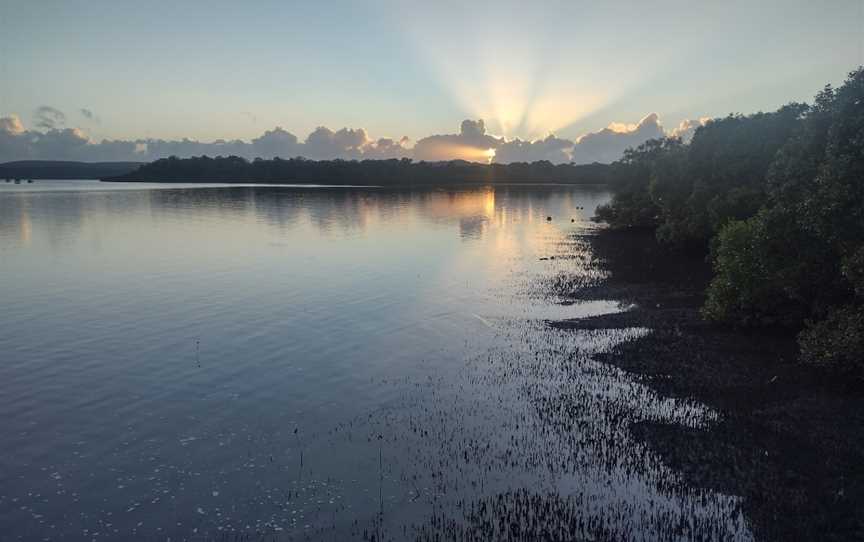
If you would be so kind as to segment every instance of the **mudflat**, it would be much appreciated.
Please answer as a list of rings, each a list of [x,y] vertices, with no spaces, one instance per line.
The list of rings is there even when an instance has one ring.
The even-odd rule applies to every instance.
[[[699,401],[720,412],[718,421],[702,429],[655,422],[638,422],[629,426],[634,437],[644,442],[692,486],[743,496],[747,521],[757,538],[769,540],[820,539],[848,540],[864,538],[864,433],[864,392],[851,381],[798,364],[794,333],[783,329],[756,332],[714,325],[701,318],[699,311],[711,270],[704,255],[688,255],[672,252],[656,244],[651,232],[618,232],[606,230],[586,236],[608,277],[596,284],[561,292],[575,299],[616,299],[631,306],[627,312],[547,323],[552,328],[582,330],[650,327],[651,333],[625,341],[594,358],[628,371],[663,395]]]

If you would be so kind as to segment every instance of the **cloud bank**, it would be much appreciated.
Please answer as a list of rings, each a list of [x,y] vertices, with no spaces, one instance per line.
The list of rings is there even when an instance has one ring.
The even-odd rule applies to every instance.
[[[571,162],[572,158],[572,151],[575,143],[566,139],[559,139],[552,134],[544,139],[533,141],[524,141],[517,138],[503,143],[496,149],[495,161],[500,163],[546,161],[557,163]]]
[[[656,113],[651,113],[634,125],[615,123],[599,131],[584,135],[577,139],[571,154],[573,161],[577,163],[588,163],[593,162],[610,163],[621,157],[627,148],[636,147],[647,140],[662,137],[666,135]]]
[[[175,140],[149,139],[93,141],[81,128],[67,127],[67,116],[61,111],[49,106],[42,106],[33,113],[33,129],[27,129],[16,114],[0,118],[0,162],[18,160],[149,161],[170,156],[186,157],[203,155],[216,156],[237,155],[248,159],[280,157],[284,158],[303,157],[316,160],[333,159],[361,160],[366,159],[409,159],[431,161],[459,159],[480,162],[494,161],[500,163],[547,161],[555,163],[609,163],[621,158],[625,149],[637,146],[649,139],[673,135],[689,141],[697,128],[710,120],[705,118],[686,120],[670,131],[664,129],[657,114],[651,113],[635,124],[614,123],[598,131],[586,134],[574,140],[564,139],[551,135],[535,141],[498,137],[487,133],[484,121],[467,119],[462,122],[458,133],[429,135],[413,144],[406,136],[400,139],[384,138],[373,139],[363,128],[343,128],[335,131],[323,126],[316,128],[302,141],[294,134],[280,127],[276,127],[249,141],[237,140],[218,140],[206,142],[187,139]],[[99,123],[99,117],[89,109],[83,108],[77,112],[88,122]]]
[[[497,149],[502,140],[487,134],[484,120],[463,120],[459,134],[434,135],[423,138],[418,141],[413,150],[413,156],[416,160],[435,161],[458,159],[481,162],[488,161],[493,155],[492,149]]]

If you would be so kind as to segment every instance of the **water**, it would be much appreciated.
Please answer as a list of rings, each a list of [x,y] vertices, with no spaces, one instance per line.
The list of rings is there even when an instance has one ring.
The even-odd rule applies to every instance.
[[[610,537],[654,539],[705,536],[750,539],[739,498],[688,487],[649,450],[629,436],[627,424],[647,418],[702,428],[718,416],[700,405],[659,397],[627,374],[591,359],[619,341],[651,332],[645,329],[575,332],[550,329],[544,321],[624,310],[612,301],[567,302],[549,284],[593,284],[605,277],[581,234],[591,230],[590,216],[609,196],[603,189],[548,186],[399,191],[381,188],[200,185],[139,185],[40,181],[30,185],[0,185],[0,440],[0,530],[3,539],[125,540],[232,540],[243,535],[291,540],[454,538]]]

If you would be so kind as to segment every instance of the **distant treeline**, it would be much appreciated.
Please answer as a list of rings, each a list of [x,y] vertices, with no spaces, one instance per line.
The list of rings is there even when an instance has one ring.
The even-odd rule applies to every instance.
[[[597,218],[617,228],[651,228],[661,242],[677,247],[709,252],[714,272],[702,313],[711,320],[745,326],[783,326],[798,330],[802,359],[864,377],[864,68],[857,69],[837,90],[828,86],[816,96],[813,105],[791,103],[774,112],[716,119],[698,130],[689,145],[675,139],[652,140],[629,152],[612,169],[613,202],[598,210]]]
[[[61,180],[76,179],[98,179],[109,176],[124,175],[138,168],[142,162],[98,162],[92,163],[68,161],[51,161],[27,160],[10,162],[0,164],[0,179],[57,179]]]
[[[214,158],[204,156],[183,159],[172,157],[146,164],[128,174],[104,178],[105,181],[198,182],[301,183],[332,185],[419,185],[467,183],[526,182],[547,182],[589,184],[602,184],[608,181],[610,167],[604,164],[575,165],[571,164],[556,164],[546,161],[527,163],[495,164],[487,165],[458,160],[446,162],[415,162],[409,159],[373,160],[339,160],[317,161],[301,158],[283,159],[279,158],[247,160],[236,156]]]

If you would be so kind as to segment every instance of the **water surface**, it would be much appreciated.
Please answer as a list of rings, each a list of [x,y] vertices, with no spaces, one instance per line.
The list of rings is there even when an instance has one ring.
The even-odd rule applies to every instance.
[[[647,539],[707,536],[749,539],[738,498],[690,488],[627,432],[628,423],[650,418],[699,428],[717,416],[699,405],[661,398],[621,371],[594,361],[591,356],[647,329],[576,332],[549,329],[544,321],[624,310],[612,301],[564,302],[560,288],[602,282],[604,274],[581,235],[593,227],[588,219],[609,194],[597,188],[510,186],[404,191],[377,188],[201,185],[157,185],[43,181],[28,185],[0,185],[0,439],[0,531],[5,539],[218,539],[243,533],[289,539],[514,537],[641,537]]]

